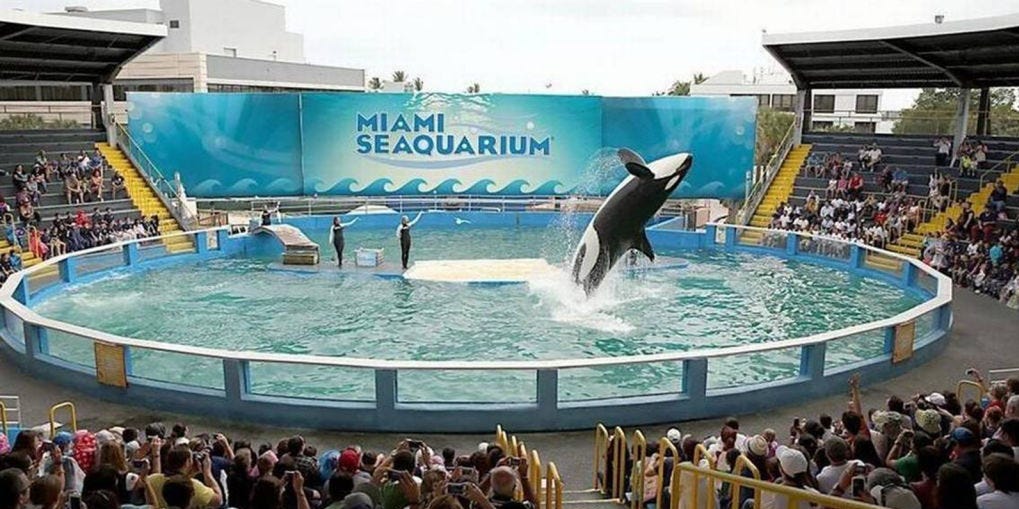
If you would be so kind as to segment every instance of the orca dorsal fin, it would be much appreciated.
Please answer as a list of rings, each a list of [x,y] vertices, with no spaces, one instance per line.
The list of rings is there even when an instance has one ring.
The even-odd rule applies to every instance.
[[[632,248],[637,250],[644,254],[650,261],[654,261],[655,255],[652,247],[646,234],[646,230],[642,229],[637,239],[636,238]]]
[[[654,174],[647,166],[645,162],[641,156],[632,150],[625,148],[621,148],[618,152],[618,156],[629,173],[638,178],[653,178]]]

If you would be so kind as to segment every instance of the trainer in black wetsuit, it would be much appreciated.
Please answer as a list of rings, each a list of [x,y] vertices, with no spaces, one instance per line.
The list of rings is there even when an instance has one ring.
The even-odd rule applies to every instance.
[[[413,221],[409,221],[407,216],[403,216],[397,230],[397,238],[400,240],[401,252],[402,267],[405,271],[408,267],[409,259],[409,254],[411,246],[411,229],[420,219],[422,214],[420,211]]]
[[[330,232],[330,240],[336,252],[336,257],[338,262],[338,266],[342,267],[343,254],[344,248],[344,239],[343,230],[347,227],[353,225],[357,220],[357,218],[347,223],[342,223],[339,217],[334,217]]]

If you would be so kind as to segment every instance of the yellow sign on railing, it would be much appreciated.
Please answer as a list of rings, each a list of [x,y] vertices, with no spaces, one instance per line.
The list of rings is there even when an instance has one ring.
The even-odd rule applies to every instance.
[[[94,347],[97,381],[101,384],[123,388],[127,388],[127,375],[124,346],[120,345],[96,341]]]

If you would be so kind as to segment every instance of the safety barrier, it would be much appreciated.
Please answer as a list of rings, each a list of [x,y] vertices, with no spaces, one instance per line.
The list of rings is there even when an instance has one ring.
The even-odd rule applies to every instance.
[[[696,444],[691,461],[675,462],[670,476],[666,480],[665,458],[679,459],[681,455],[672,442],[665,437],[657,439],[660,459],[655,470],[656,484],[655,507],[659,509],[712,509],[719,508],[718,487],[727,485],[732,505],[720,509],[741,509],[741,492],[743,488],[751,489],[754,507],[761,508],[764,494],[781,495],[787,498],[789,508],[799,507],[799,502],[806,502],[830,509],[871,509],[877,506],[788,487],[761,480],[761,473],[745,454],[739,454],[732,468],[734,474],[718,471],[716,458],[701,444]],[[631,508],[643,507],[643,489],[633,482]],[[647,444],[641,430],[634,430],[634,453],[639,443]],[[595,437],[596,449],[605,436],[601,431],[607,429],[601,424],[597,424]],[[747,470],[750,476],[736,475]],[[638,471],[643,478],[644,470],[642,465]],[[669,498],[667,506],[663,505],[666,494]],[[597,462],[595,468],[597,478],[599,470]],[[638,464],[635,458],[635,471]]]
[[[779,401],[791,403],[842,390],[846,371],[860,371],[871,381],[901,375],[940,352],[951,325],[951,280],[916,260],[866,246],[824,237],[741,226],[712,224],[700,232],[649,229],[653,242],[667,250],[698,249],[777,256],[880,279],[929,299],[897,315],[866,323],[804,337],[757,343],[750,338],[738,346],[599,358],[502,361],[418,361],[253,352],[191,346],[125,337],[46,318],[30,307],[31,302],[68,284],[106,276],[111,269],[142,270],[162,265],[209,259],[243,252],[257,242],[246,235],[231,236],[228,228],[183,232],[162,237],[189,235],[195,247],[191,253],[167,253],[160,238],[129,241],[55,257],[13,274],[0,291],[2,354],[26,371],[98,397],[120,401],[126,398],[147,406],[156,401],[173,401],[181,411],[231,419],[272,420],[273,424],[355,429],[465,432],[490,429],[497,421],[525,431],[586,428],[595,414],[625,425],[705,418],[737,406],[749,412],[766,410]],[[527,399],[490,404],[482,402],[466,411],[462,402],[401,400],[400,376],[494,370],[518,373],[509,375],[529,379],[534,392]],[[345,400],[301,393],[274,396],[254,391],[255,370],[288,365],[312,369],[356,371],[372,378],[367,395]],[[563,381],[580,372],[625,369],[657,364],[673,366],[683,374],[673,385],[646,392],[607,395],[596,399],[574,399],[562,389]],[[713,380],[708,374],[731,358],[775,353],[794,356],[791,363],[799,368],[784,378],[743,385],[738,392]],[[198,383],[134,370],[136,360],[152,361],[169,357],[182,358],[203,366],[211,381]],[[84,359],[61,356],[50,347],[52,343],[87,345],[97,353]],[[871,345],[872,358],[845,361],[855,344]],[[615,498],[625,476],[621,471],[614,481],[612,490]],[[526,220],[551,220],[531,213]]]
[[[8,427],[7,410],[6,404],[2,401],[0,401],[0,424],[2,424],[2,431],[5,436],[8,435],[9,431]]]
[[[57,424],[56,417],[57,411],[65,408],[69,409],[71,432],[73,433],[78,430],[77,423],[76,410],[74,405],[71,401],[66,401],[52,406],[49,411],[49,417],[50,439],[52,439],[56,436]]]
[[[631,509],[638,509],[642,506],[645,481],[644,471],[645,467],[647,448],[647,442],[643,434],[640,430],[635,430],[633,434],[631,456],[633,463],[630,486],[631,486]]]
[[[608,465],[607,453],[608,455],[609,434],[607,429],[600,422],[595,429],[593,468],[593,481],[592,486],[594,490],[606,495],[606,490],[609,484],[605,480],[609,474],[607,469]],[[605,467],[605,471],[600,470],[603,465]]]
[[[506,455],[526,458],[528,463],[528,482],[536,500],[541,501],[544,495],[545,505],[543,509],[562,509],[563,502],[564,484],[554,462],[549,461],[547,465],[543,465],[538,451],[534,449],[528,451],[524,442],[513,435],[508,434],[500,424],[496,426],[494,443],[500,447]],[[517,498],[523,498],[522,487],[518,485],[517,492]]]

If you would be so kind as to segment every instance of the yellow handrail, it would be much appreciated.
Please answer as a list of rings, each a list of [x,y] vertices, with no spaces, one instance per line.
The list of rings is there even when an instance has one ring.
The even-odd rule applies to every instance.
[[[976,388],[977,396],[975,399],[976,403],[980,403],[985,393],[984,387],[980,384],[974,381],[968,380],[960,380],[957,385],[956,393],[959,400],[963,402],[968,401],[963,396],[964,387],[972,387]]]
[[[717,462],[715,458],[711,455],[703,444],[697,444],[694,449],[693,460],[692,464],[699,465],[702,459],[708,463],[708,470],[715,471]],[[699,494],[700,474],[696,471],[692,471],[694,488],[692,500],[694,509],[699,507],[698,502]],[[706,507],[716,507],[715,490],[710,485],[707,491],[707,499]]]
[[[759,470],[749,459],[745,454],[740,454],[734,464],[732,472],[741,478],[744,478],[741,474],[743,468],[747,468],[751,473],[753,479],[760,480],[761,476]],[[732,501],[731,509],[740,509],[740,496],[739,492],[742,486],[743,482],[734,482],[730,484],[730,494]],[[761,507],[761,490],[754,489],[754,507]]]
[[[830,496],[788,486],[747,478],[694,465],[690,463],[685,462],[677,465],[675,469],[690,473],[694,484],[693,491],[694,495],[692,507],[697,508],[697,485],[701,476],[706,477],[712,484],[716,483],[727,482],[731,484],[741,483],[762,493],[773,493],[783,495],[789,499],[788,508],[796,508],[800,502],[804,502],[831,509],[874,509],[879,507],[858,501]],[[672,485],[672,497],[679,497],[684,489],[681,485],[682,476],[679,481]],[[713,499],[713,489],[708,489],[709,499]],[[710,503],[705,507],[714,507]]]
[[[612,498],[622,501],[625,494],[624,486],[626,469],[625,461],[626,461],[627,442],[625,434],[621,428],[617,426],[613,430],[613,438],[615,442],[613,446],[613,466],[614,470],[611,473],[613,477]]]
[[[563,486],[561,478],[554,462],[549,462],[547,467],[546,480],[545,503],[544,509],[561,509],[563,504]]]
[[[606,494],[603,490],[607,485],[607,482],[602,482],[599,476],[601,464],[604,458],[607,467],[607,460],[609,435],[607,430],[603,424],[599,423],[595,429],[594,452],[594,459],[593,488],[601,493]],[[605,474],[608,475],[607,468]]]
[[[54,438],[56,434],[56,420],[55,418],[57,410],[64,408],[69,408],[70,412],[72,433],[78,429],[77,427],[76,412],[74,404],[72,402],[66,401],[52,406],[49,411],[50,427],[50,439]]]
[[[674,466],[672,471],[669,486],[677,484],[680,471],[674,467],[681,458],[674,444],[666,437],[659,438],[659,452],[660,458],[657,470],[656,502],[655,508],[662,509],[662,497],[665,485],[665,474],[664,469],[666,456],[665,451],[668,450],[671,454]],[[678,497],[670,497],[669,509],[678,509]]]
[[[532,450],[528,459],[528,467],[529,471],[528,475],[532,486],[532,492],[534,493],[534,497],[538,500],[542,500],[542,473],[543,469],[540,457],[537,450]]]
[[[7,410],[6,405],[0,400],[0,423],[2,423],[2,430],[4,435],[8,435]]]
[[[644,434],[639,430],[635,430],[633,434],[631,457],[633,461],[633,473],[631,477],[631,509],[639,509],[643,504],[644,480],[644,472],[647,449],[647,444]]]

